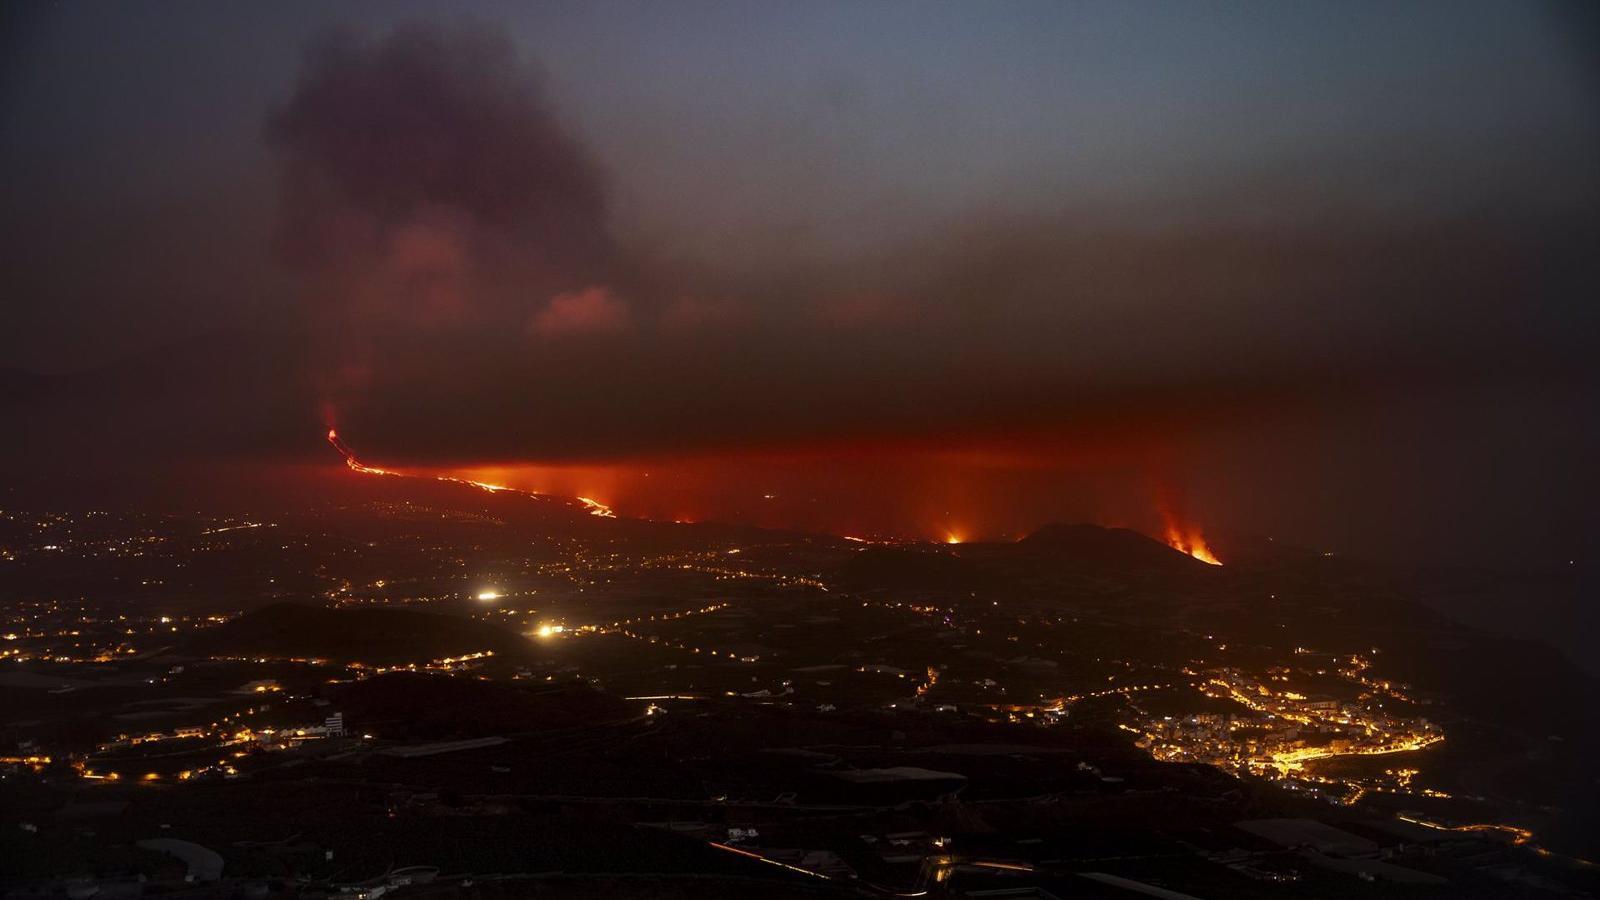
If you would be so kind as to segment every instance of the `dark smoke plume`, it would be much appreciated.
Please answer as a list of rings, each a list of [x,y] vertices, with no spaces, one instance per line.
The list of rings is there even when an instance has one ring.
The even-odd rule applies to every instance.
[[[558,122],[543,97],[536,72],[520,62],[509,40],[492,31],[409,26],[376,41],[337,31],[311,46],[294,93],[268,120],[265,136],[282,160],[282,196],[276,243],[281,258],[301,277],[310,320],[324,341],[323,355],[333,393],[358,387],[368,378],[372,358],[386,341],[410,334],[523,330],[539,316],[573,305],[558,298],[586,295],[604,281],[614,252],[606,223],[605,189],[597,166]]]

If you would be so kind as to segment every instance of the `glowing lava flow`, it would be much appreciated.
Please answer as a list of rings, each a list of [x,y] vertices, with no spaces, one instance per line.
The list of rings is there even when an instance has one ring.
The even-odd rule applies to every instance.
[[[609,507],[599,502],[587,497],[576,497],[575,499],[580,503],[593,515],[606,518],[615,518],[615,514]]]
[[[352,470],[364,474],[401,476],[401,473],[364,465],[357,460],[353,453],[340,439],[335,429],[330,428],[327,433],[327,440],[344,458],[347,466]]]
[[[1220,566],[1222,563],[1211,550],[1205,541],[1198,527],[1191,526],[1184,528],[1171,514],[1165,516],[1165,529],[1164,540],[1173,548],[1207,564]]]
[[[546,495],[533,491],[521,490],[502,485],[442,475],[422,475],[405,473],[362,464],[356,457],[353,452],[338,436],[336,429],[330,428],[326,436],[327,440],[343,457],[348,468],[361,474],[403,477],[430,478],[438,481],[469,486],[491,493],[508,492],[536,498],[551,499]],[[615,518],[614,512],[607,506],[590,498],[580,497],[574,500],[592,515],[607,518]]]

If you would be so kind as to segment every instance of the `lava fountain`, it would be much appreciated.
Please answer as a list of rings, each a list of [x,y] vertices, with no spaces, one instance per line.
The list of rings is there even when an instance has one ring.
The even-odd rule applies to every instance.
[[[1216,556],[1206,542],[1198,526],[1181,523],[1176,517],[1169,513],[1164,513],[1165,526],[1164,539],[1169,546],[1207,564],[1221,566],[1222,562]]]

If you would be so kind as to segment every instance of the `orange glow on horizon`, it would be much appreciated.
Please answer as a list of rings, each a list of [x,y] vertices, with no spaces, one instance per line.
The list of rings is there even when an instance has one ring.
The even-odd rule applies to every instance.
[[[680,523],[727,523],[846,536],[864,543],[926,542],[952,546],[982,541],[1010,541],[1057,521],[1127,522],[1150,510],[1143,497],[1133,500],[1134,485],[1118,491],[1120,473],[1088,490],[1066,489],[1055,495],[1017,486],[1041,470],[1030,466],[1020,471],[985,465],[973,469],[940,453],[922,455],[897,452],[777,458],[720,454],[705,457],[643,458],[573,462],[524,462],[409,470],[473,482],[492,482],[543,495],[595,501],[594,515]],[[1159,533],[1159,521],[1142,523],[1150,533]]]
[[[1181,494],[1158,483],[1157,502],[1152,509],[1148,470],[1139,465],[1087,466],[1072,458],[1049,470],[1035,460],[1004,466],[995,459],[955,459],[942,450],[920,453],[900,448],[785,455],[715,453],[706,456],[638,457],[580,461],[508,461],[477,465],[416,464],[392,469],[362,462],[333,427],[325,435],[353,472],[460,484],[490,493],[508,492],[566,505],[599,518],[627,518],[679,523],[716,522],[848,536],[863,543],[925,542],[950,546],[985,541],[1013,541],[1051,523],[1087,522],[1135,528],[1208,565],[1222,564],[1193,517],[1184,514]]]
[[[399,472],[361,463],[338,435],[336,429],[330,428],[327,434],[327,440],[343,457],[348,468],[361,474],[431,479],[438,481],[459,484],[476,488],[489,493],[509,492],[531,497],[547,497],[542,492],[513,488],[503,484],[454,476],[446,474]],[[615,518],[615,514],[607,505],[588,497],[576,497],[571,499],[591,515],[607,518]]]

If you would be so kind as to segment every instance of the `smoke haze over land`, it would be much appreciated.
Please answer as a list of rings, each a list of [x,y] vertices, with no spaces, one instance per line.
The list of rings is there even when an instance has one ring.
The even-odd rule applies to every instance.
[[[934,537],[1011,537],[1051,520],[1082,518],[1158,530],[1164,491],[1202,524],[1381,556],[1550,564],[1593,555],[1596,243],[1600,148],[1591,36],[1567,7],[1423,6],[1391,11],[1268,10],[1234,24],[1109,6],[1020,6],[977,23],[975,10],[829,7],[752,11],[601,4],[587,10],[517,10],[469,24],[407,8],[343,27],[310,5],[263,24],[250,11],[195,8],[166,22],[122,23],[145,38],[113,54],[115,21],[80,27],[81,8],[17,15],[4,100],[8,194],[3,225],[15,325],[0,344],[11,414],[26,436],[6,450],[19,482],[74,480],[93,462],[92,496],[167,466],[329,463],[319,427],[334,421],[365,458],[431,470],[494,472],[530,487],[597,496],[629,513]],[[216,77],[179,80],[163,53]]]

